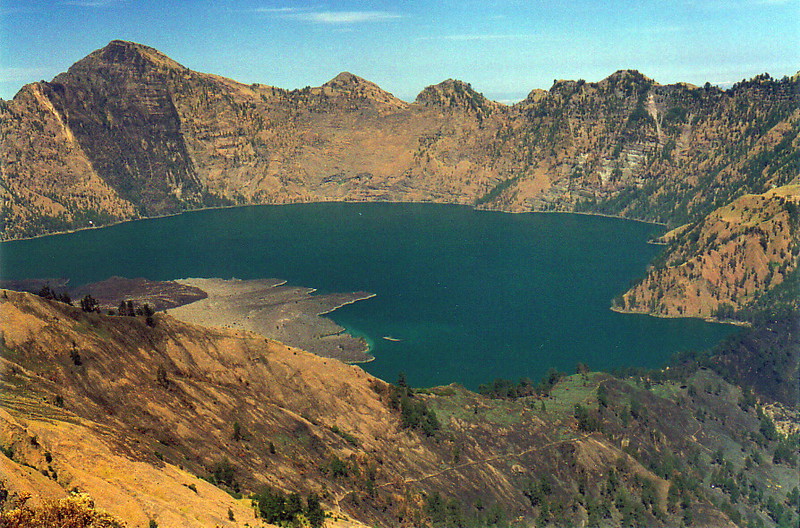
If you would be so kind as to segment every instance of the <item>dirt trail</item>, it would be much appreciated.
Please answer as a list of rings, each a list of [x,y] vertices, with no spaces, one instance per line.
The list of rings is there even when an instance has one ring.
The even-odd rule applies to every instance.
[[[390,481],[377,486],[376,489],[382,489],[394,486],[403,487],[413,483],[420,482],[439,476],[446,473],[459,470],[466,467],[482,464],[487,464],[498,460],[510,458],[518,458],[531,453],[543,450],[556,445],[584,440],[589,437],[592,433],[587,433],[578,437],[561,440],[551,441],[545,444],[529,448],[519,452],[502,454],[476,460],[472,460],[415,478],[408,478],[401,481]],[[356,490],[351,490],[334,498],[337,512],[341,511],[340,503],[350,495],[356,492]]]

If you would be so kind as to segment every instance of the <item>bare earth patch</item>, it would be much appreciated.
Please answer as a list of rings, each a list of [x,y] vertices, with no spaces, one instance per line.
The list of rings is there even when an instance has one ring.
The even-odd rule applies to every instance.
[[[313,295],[314,289],[301,287],[287,286],[284,281],[273,279],[251,280],[230,280],[193,278],[177,280],[179,284],[199,289],[206,293],[209,297],[169,310],[169,314],[182,321],[207,326],[214,326],[254,332],[264,336],[324,357],[335,358],[349,363],[370,361],[374,358],[367,353],[369,348],[365,340],[346,334],[345,329],[323,315],[348,304],[373,297],[372,293],[364,292],[340,293]]]

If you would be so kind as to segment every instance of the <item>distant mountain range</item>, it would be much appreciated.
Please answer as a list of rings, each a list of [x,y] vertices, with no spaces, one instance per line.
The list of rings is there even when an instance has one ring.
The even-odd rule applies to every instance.
[[[27,85],[10,101],[0,101],[0,148],[3,239],[13,239],[207,207],[323,201],[428,201],[464,204],[505,211],[575,211],[608,214],[665,223],[673,227],[702,221],[706,216],[748,194],[762,194],[792,182],[798,174],[798,76],[776,80],[764,74],[724,91],[711,86],[661,85],[634,70],[618,71],[600,82],[556,81],[548,91],[534,89],[525,100],[509,107],[489,100],[462,81],[450,80],[425,88],[412,104],[401,100],[374,84],[347,72],[318,87],[290,91],[260,84],[244,85],[216,75],[193,72],[152,48],[131,42],[113,41],[50,81]],[[725,253],[713,265],[749,266],[748,278],[732,293],[721,285],[699,284],[685,291],[704,291],[698,298],[655,301],[656,295],[629,292],[616,308],[664,315],[703,316],[747,308],[755,295],[781,283],[797,266],[797,221],[768,236],[790,237],[759,258],[731,260]],[[697,226],[676,233],[673,254],[709,251],[704,237],[690,243]],[[798,202],[797,187],[786,187],[778,209]],[[655,280],[675,273],[652,273],[643,287],[658,290]],[[714,280],[681,271],[684,280]],[[665,259],[660,267],[676,265],[674,259]],[[748,211],[763,203],[751,200]]]

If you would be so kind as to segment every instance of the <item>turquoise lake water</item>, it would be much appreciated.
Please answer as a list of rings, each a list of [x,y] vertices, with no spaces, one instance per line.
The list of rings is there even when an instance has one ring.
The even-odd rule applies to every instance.
[[[498,377],[538,379],[551,366],[571,373],[579,361],[597,370],[622,366],[660,367],[675,351],[709,348],[736,329],[693,319],[664,319],[610,312],[610,301],[640,275],[661,247],[646,243],[662,227],[612,218],[565,214],[510,214],[480,211],[460,206],[425,204],[360,204],[322,203],[199,211],[171,217],[130,222],[106,228],[1,244],[2,278],[69,277],[73,286],[105,279],[113,275],[164,280],[189,277],[282,278],[294,285],[313,287],[322,292],[370,291],[377,297],[346,306],[329,315],[340,324],[369,340],[376,360],[363,366],[367,371],[392,382],[402,370],[414,387],[459,382],[471,388]]]

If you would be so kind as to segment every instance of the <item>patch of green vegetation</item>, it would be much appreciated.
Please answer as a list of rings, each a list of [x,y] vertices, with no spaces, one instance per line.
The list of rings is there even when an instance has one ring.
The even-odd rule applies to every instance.
[[[555,384],[566,375],[566,374],[551,367],[536,385],[528,378],[521,378],[517,383],[510,380],[498,378],[491,383],[479,385],[478,392],[482,395],[490,398],[499,399],[514,399],[527,397],[535,395],[544,396],[548,395]]]
[[[423,512],[428,518],[429,523],[425,524],[437,528],[462,527],[503,527],[510,526],[507,522],[508,515],[499,504],[494,504],[486,508],[482,503],[474,504],[471,507],[463,502],[463,499],[454,497],[446,498],[436,491],[425,497]]]
[[[457,420],[470,422],[476,420],[479,415],[483,411],[477,403],[476,398],[465,391],[462,393],[460,391],[451,396],[435,398],[430,401],[429,405],[434,411],[438,417],[445,430],[453,417]]]
[[[482,196],[476,199],[474,203],[476,206],[485,204],[493,201],[500,196],[503,192],[520,179],[519,175],[507,179],[500,182]]]
[[[394,409],[400,411],[402,424],[403,428],[420,430],[427,436],[432,436],[440,429],[441,425],[434,411],[428,407],[426,403],[415,396],[413,390],[407,386],[405,374],[401,372],[399,375],[397,385],[389,384],[389,406]]]
[[[670,400],[674,400],[678,396],[682,394],[681,383],[673,381],[668,381],[652,386],[651,393],[659,397]]]
[[[330,474],[334,478],[345,478],[349,476],[352,470],[350,464],[345,460],[340,459],[338,456],[334,455],[322,468],[323,472]]]
[[[223,458],[212,466],[209,477],[205,479],[227,491],[237,498],[241,498],[240,493],[240,486],[236,478],[236,469],[227,458]]]
[[[359,442],[357,438],[351,434],[341,429],[337,425],[331,426],[331,431],[339,436],[347,442],[353,446],[357,446]]]
[[[490,409],[483,413],[482,417],[484,421],[500,426],[508,426],[521,423],[522,419],[522,412],[524,407],[518,403],[510,402],[494,402]]]
[[[8,458],[13,460],[14,454],[13,446],[8,445],[10,446],[0,446],[0,452]]]
[[[550,393],[550,397],[546,402],[547,412],[559,418],[566,418],[574,415],[575,407],[578,404],[586,404],[594,399],[598,381],[595,380],[596,374],[591,376],[579,374],[563,377],[555,386]]]
[[[282,526],[309,526],[313,528],[319,528],[324,524],[325,514],[321,507],[319,497],[314,493],[309,494],[305,500],[297,493],[286,494],[279,490],[265,488],[259,493],[252,496],[259,517],[270,523]]]
[[[11,348],[6,345],[5,341],[4,336],[0,335],[0,356],[7,359],[11,359],[17,356],[18,352]]]
[[[456,394],[456,389],[451,386],[445,386],[443,387],[436,387],[417,389],[416,388],[414,392],[418,394],[430,394],[442,397],[452,396]]]
[[[111,340],[112,336],[109,330],[103,325],[96,325],[90,320],[79,321],[73,328],[77,332],[85,335],[96,336],[105,341]],[[88,317],[97,317],[97,315],[91,315]]]
[[[744,308],[735,313],[737,318],[759,324],[767,324],[772,321],[785,319],[796,318],[800,312],[800,298],[797,294],[800,289],[800,265],[789,273],[780,284],[760,294]]]

